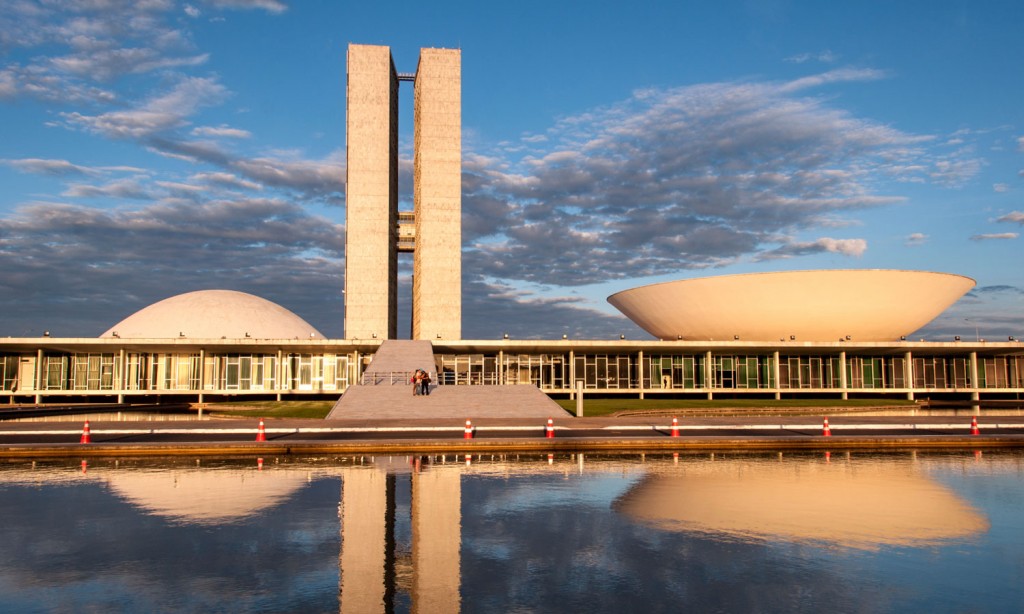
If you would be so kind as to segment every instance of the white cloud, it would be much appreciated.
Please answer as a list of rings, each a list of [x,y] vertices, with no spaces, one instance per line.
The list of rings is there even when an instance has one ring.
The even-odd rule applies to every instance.
[[[780,89],[785,92],[792,92],[833,83],[880,80],[888,77],[888,73],[882,70],[863,68],[843,68],[793,80],[782,85]]]
[[[198,18],[202,12],[198,8],[190,4],[186,4],[183,9],[186,14],[190,17],[194,18]]]
[[[912,233],[906,237],[905,241],[905,245],[912,247],[923,245],[929,239],[928,235],[921,233]]]
[[[114,111],[92,116],[74,112],[60,114],[69,125],[81,127],[114,139],[139,138],[180,127],[186,124],[186,118],[195,112],[199,107],[219,102],[227,96],[227,90],[213,78],[186,77],[181,79],[170,91],[152,98],[133,109]]]
[[[258,191],[263,189],[262,185],[258,183],[245,180],[231,173],[217,172],[206,172],[194,174],[190,179],[194,182],[211,185],[217,185],[230,188],[239,188]]]
[[[75,183],[70,185],[61,195],[74,198],[112,198],[146,200],[153,197],[153,193],[139,181],[135,179],[123,179],[110,182],[103,185],[95,185]]]
[[[109,102],[115,98],[112,93],[97,86],[95,82],[109,81],[126,74],[139,74],[179,67],[195,66],[207,62],[208,54],[195,53],[189,34],[170,20],[176,14],[175,3],[163,0],[134,1],[117,0],[28,3],[24,2],[7,3],[0,13],[0,48],[39,48],[41,53],[29,55],[24,64],[13,61],[7,64],[0,79],[0,97],[26,96],[57,103],[85,101]]]
[[[994,191],[998,193],[1004,193],[1010,191],[1010,185],[1003,183],[997,183],[992,186]]]
[[[225,9],[261,9],[271,13],[279,14],[285,12],[288,8],[286,4],[278,0],[207,0],[209,4],[215,7]]]
[[[94,175],[98,172],[94,169],[74,164],[66,160],[54,159],[25,158],[10,160],[0,160],[0,163],[10,166],[21,172],[44,175],[60,176],[75,175]]]
[[[18,91],[14,73],[9,70],[2,70],[0,73],[0,99],[10,98],[14,98]]]
[[[785,58],[785,61],[800,64],[811,61],[815,61],[825,63],[833,63],[839,60],[839,56],[828,49],[815,53],[803,53]]]
[[[1024,212],[1018,211],[1013,211],[996,219],[997,222],[1003,222],[1016,223],[1024,225]]]
[[[1020,236],[1018,233],[1009,232],[1005,233],[979,234],[970,236],[970,240],[976,241],[997,240],[1009,240],[1016,239]]]
[[[863,239],[836,239],[824,237],[811,242],[792,242],[776,249],[759,255],[756,260],[766,260],[788,258],[799,256],[803,256],[820,253],[834,253],[851,257],[861,257],[867,248],[867,242]]]
[[[668,89],[648,88],[617,104],[561,119],[517,161],[505,145],[492,152],[468,153],[463,169],[464,236],[469,242],[466,263],[492,278],[568,286],[729,265],[744,259],[788,258],[827,252],[858,258],[868,248],[865,240],[824,238],[802,244],[788,237],[857,223],[851,212],[903,202],[903,195],[882,192],[877,186],[894,179],[949,184],[978,168],[966,149],[935,154],[943,145],[929,135],[910,134],[853,115],[828,104],[825,98],[801,96],[799,90],[814,83],[877,78],[876,71],[835,71],[824,77],[787,83],[755,82],[715,83]]]
[[[252,137],[251,132],[240,129],[232,128],[222,124],[216,127],[210,126],[200,126],[193,129],[190,133],[197,136],[218,137],[245,139]]]
[[[0,72],[0,99],[13,99],[21,97],[29,97],[45,101],[64,104],[73,103],[99,103],[106,104],[115,101],[117,97],[115,93],[62,75],[56,75],[34,67],[25,68],[12,65]]]
[[[932,180],[939,184],[954,187],[962,185],[979,173],[983,164],[981,159],[975,158],[961,158],[957,159],[942,159],[935,161],[930,176]]]
[[[81,77],[103,81],[108,81],[121,75],[142,73],[167,68],[202,65],[208,61],[209,54],[200,54],[188,56],[170,57],[164,55],[158,50],[150,48],[121,48],[50,58],[50,64],[56,71]]]

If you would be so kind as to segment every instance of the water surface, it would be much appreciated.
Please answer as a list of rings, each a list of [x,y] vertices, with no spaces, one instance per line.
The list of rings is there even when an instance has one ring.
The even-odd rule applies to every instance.
[[[0,466],[0,610],[16,612],[148,611],[263,612],[408,612],[704,611],[737,612],[845,611],[1020,612],[1024,604],[1024,453],[921,452],[873,453],[579,456],[387,457],[264,458],[261,467],[255,459],[94,460],[87,463],[10,461]]]

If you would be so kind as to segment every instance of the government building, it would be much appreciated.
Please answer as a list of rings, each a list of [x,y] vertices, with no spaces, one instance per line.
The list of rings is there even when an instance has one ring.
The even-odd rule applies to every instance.
[[[205,402],[233,399],[338,398],[350,387],[364,384],[371,360],[385,342],[397,339],[398,253],[413,253],[411,339],[432,347],[434,381],[441,386],[521,385],[535,387],[550,396],[567,397],[581,390],[588,394],[683,398],[851,398],[936,399],[965,401],[1020,400],[1024,394],[1024,347],[1016,338],[931,340],[909,338],[972,288],[975,281],[958,275],[920,271],[878,270],[803,271],[721,276],[637,287],[608,297],[612,304],[651,335],[653,339],[464,340],[461,327],[461,50],[422,49],[415,74],[397,72],[388,46],[348,46],[345,299],[345,339],[328,339],[294,312],[256,296],[224,289],[182,293],[144,308],[94,338],[0,338],[0,403]],[[398,88],[407,81],[414,89],[413,211],[398,211]]]

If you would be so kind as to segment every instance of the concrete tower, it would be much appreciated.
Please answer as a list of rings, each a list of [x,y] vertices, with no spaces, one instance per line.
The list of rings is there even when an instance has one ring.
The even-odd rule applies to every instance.
[[[412,339],[461,339],[461,51],[451,49],[422,49],[416,76],[414,98],[414,197],[416,242],[414,254]]]
[[[395,70],[388,46],[349,45],[348,55],[347,130],[345,338],[395,338],[397,334],[397,253],[401,251],[413,253],[412,339],[461,339],[461,51],[450,49],[422,49],[416,75],[399,75]],[[414,81],[414,211],[398,213],[397,93],[399,81]]]
[[[345,338],[393,338],[397,337],[398,115],[398,79],[388,46],[350,45],[348,51],[346,138],[347,163],[346,184]]]

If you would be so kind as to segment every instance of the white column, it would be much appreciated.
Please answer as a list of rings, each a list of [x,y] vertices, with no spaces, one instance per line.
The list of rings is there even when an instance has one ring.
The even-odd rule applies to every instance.
[[[204,396],[203,392],[205,389],[205,374],[206,376],[205,352],[205,348],[200,348],[199,363],[199,381],[198,386],[199,390],[198,397],[198,402],[203,404]]]
[[[781,399],[781,382],[780,377],[781,373],[780,368],[780,355],[777,350],[773,352],[773,370],[775,385],[775,399],[777,400]]]
[[[123,347],[119,351],[117,369],[117,389],[118,387],[117,403],[124,403],[125,396],[124,391],[126,387],[127,374],[126,361],[126,353]]]
[[[906,383],[906,386],[908,390],[907,395],[907,400],[914,400],[915,396],[915,392],[913,361],[912,353],[908,350],[904,356],[905,363],[904,367]]]
[[[282,399],[281,391],[283,388],[284,383],[282,379],[283,373],[283,351],[278,348],[275,370],[275,387],[277,390],[277,401],[281,401]]]
[[[43,351],[41,348],[37,350],[37,356],[35,374],[35,384],[34,389],[36,393],[35,396],[35,404],[41,404],[41,396],[40,392],[43,388]]]
[[[971,395],[971,401],[978,401],[980,397],[979,393],[978,378],[978,374],[977,353],[972,351],[970,354],[970,375],[971,377],[970,386],[972,390]]]
[[[708,400],[712,400],[713,396],[712,385],[714,380],[713,371],[713,361],[712,352],[708,350],[705,356],[705,385],[707,397]]]
[[[568,387],[572,390],[576,390],[577,386],[575,375],[575,354],[573,350],[569,350],[569,364],[568,369],[569,385]],[[575,393],[571,396],[574,398]]]
[[[842,391],[841,398],[844,400],[848,399],[848,395],[847,388],[848,386],[846,364],[846,351],[840,351],[840,387]]]
[[[644,362],[644,354],[641,349],[638,353],[638,377],[639,397],[641,400],[644,399],[644,372],[643,368]]]

